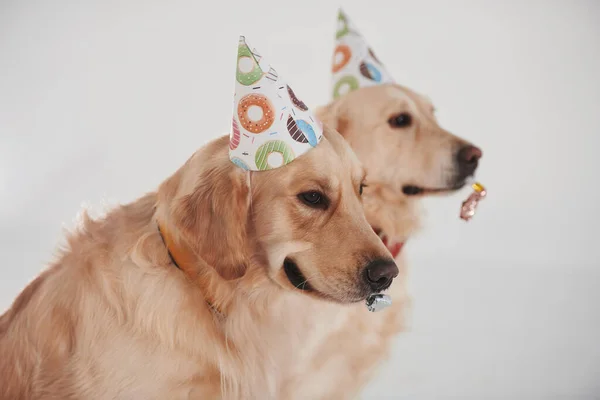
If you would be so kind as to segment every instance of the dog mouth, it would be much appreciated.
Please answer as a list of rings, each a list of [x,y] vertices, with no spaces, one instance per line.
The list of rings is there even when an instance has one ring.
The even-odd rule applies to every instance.
[[[402,191],[405,195],[410,196],[424,195],[433,194],[440,194],[453,192],[458,190],[462,188],[467,184],[466,179],[458,182],[451,186],[443,188],[429,188],[413,185],[406,185],[402,187]]]
[[[289,281],[295,288],[308,292],[313,292],[314,290],[296,263],[290,258],[286,257],[283,264],[283,268],[287,277]]]
[[[354,296],[349,293],[341,298],[331,294],[317,290],[310,284],[300,269],[295,261],[288,257],[286,257],[283,264],[284,271],[289,282],[297,289],[313,297],[323,300],[336,303],[344,304],[360,302],[365,300],[372,292],[364,293],[361,289],[361,293],[357,294]]]

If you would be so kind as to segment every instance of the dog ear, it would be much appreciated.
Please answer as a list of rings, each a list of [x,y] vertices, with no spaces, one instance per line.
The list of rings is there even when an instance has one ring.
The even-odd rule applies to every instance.
[[[316,110],[316,114],[319,119],[326,125],[336,130],[343,136],[348,132],[349,124],[349,119],[344,112],[344,108],[338,99],[337,100],[325,106],[318,107]]]
[[[250,199],[249,180],[248,173],[233,164],[227,154],[227,142],[220,140],[207,146],[194,155],[176,174],[159,189],[159,202],[165,200],[169,203],[166,218],[175,238],[181,246],[187,245],[207,264],[213,266],[224,279],[232,279],[243,275],[246,269],[247,241],[247,228]],[[161,196],[161,191],[172,191],[176,187],[174,196]],[[215,149],[217,142],[219,147]]]

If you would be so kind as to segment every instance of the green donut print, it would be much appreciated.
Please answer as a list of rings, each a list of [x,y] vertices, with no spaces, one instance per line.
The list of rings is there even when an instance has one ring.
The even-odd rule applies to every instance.
[[[346,35],[350,32],[348,25],[348,22],[345,16],[341,11],[338,15],[338,29],[336,32],[336,39],[338,39]]]
[[[347,75],[338,80],[334,87],[333,92],[333,98],[336,99],[342,95],[342,94],[339,93],[340,89],[345,85],[349,85],[349,90],[345,93],[355,90],[359,88],[359,83],[356,77],[349,75]]]
[[[287,164],[294,160],[295,157],[291,148],[282,140],[274,140],[263,143],[256,151],[255,160],[256,165],[259,170],[266,170],[279,167]],[[279,153],[283,159],[281,165],[269,165],[269,156],[273,153]]]
[[[246,86],[252,85],[256,82],[262,78],[263,72],[254,57],[247,45],[240,44],[238,48],[238,63],[236,73],[236,78],[239,83]],[[252,63],[253,67],[251,71],[247,72],[243,72],[240,68],[239,64],[242,58],[246,58]]]

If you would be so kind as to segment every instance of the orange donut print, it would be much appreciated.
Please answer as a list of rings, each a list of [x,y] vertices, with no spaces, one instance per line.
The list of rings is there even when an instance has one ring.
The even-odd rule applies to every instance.
[[[240,123],[244,129],[252,133],[258,134],[270,128],[274,121],[274,110],[272,104],[266,96],[259,94],[249,94],[241,99],[238,105],[238,110],[237,110]],[[256,112],[254,111],[261,113],[258,116],[249,114]]]
[[[351,56],[351,50],[349,46],[345,45],[338,45],[334,52],[333,69],[332,67],[333,73],[337,72],[347,65],[350,60]]]

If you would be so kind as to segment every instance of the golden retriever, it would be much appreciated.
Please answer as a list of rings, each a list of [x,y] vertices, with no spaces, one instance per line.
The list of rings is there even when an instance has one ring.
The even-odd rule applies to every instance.
[[[287,166],[268,171],[245,172],[228,160],[228,137],[217,139],[197,152],[155,191],[94,221],[85,214],[80,228],[70,235],[59,259],[24,289],[0,320],[0,399],[342,399],[355,392],[365,377],[363,352],[384,353],[386,344],[378,340],[393,331],[395,314],[369,313],[363,302],[369,294],[386,289],[399,271],[390,255],[365,218],[361,198],[365,172],[349,146],[337,132],[326,127],[322,143]]]
[[[357,349],[350,354],[352,360],[362,360],[363,376],[368,377],[387,354],[384,350],[389,347],[395,334],[401,331],[404,324],[404,313],[409,302],[406,290],[406,267],[401,250],[403,245],[419,227],[419,217],[418,200],[426,195],[448,193],[462,188],[476,170],[482,154],[481,150],[465,140],[452,134],[441,127],[436,120],[433,105],[426,97],[398,84],[384,84],[357,89],[342,96],[328,105],[318,108],[316,112],[320,119],[343,135],[367,170],[369,186],[365,191],[363,199],[367,219],[395,257],[402,279],[396,279],[389,290],[396,304],[384,313],[374,315],[371,322],[386,327],[375,340],[379,343],[379,352]],[[352,320],[342,330],[348,332],[349,341],[355,334]],[[364,385],[366,381],[355,382],[358,387]],[[329,342],[334,347],[339,337]]]

